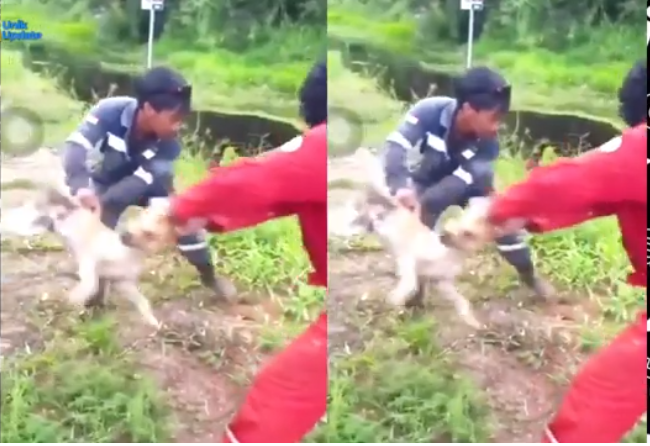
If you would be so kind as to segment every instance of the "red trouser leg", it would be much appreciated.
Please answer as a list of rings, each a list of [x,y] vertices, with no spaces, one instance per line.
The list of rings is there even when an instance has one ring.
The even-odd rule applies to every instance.
[[[647,409],[646,380],[646,351],[647,341],[646,314],[644,313],[633,325],[629,327],[587,362],[574,379],[556,417],[549,425],[547,435],[541,442],[574,443],[619,443],[626,433],[629,432]]]
[[[259,443],[296,443],[301,441],[306,434],[310,432],[326,412],[327,386],[328,382],[327,337],[327,316],[323,313],[316,322],[267,364],[256,377],[244,403],[229,427],[229,432],[222,442]]]

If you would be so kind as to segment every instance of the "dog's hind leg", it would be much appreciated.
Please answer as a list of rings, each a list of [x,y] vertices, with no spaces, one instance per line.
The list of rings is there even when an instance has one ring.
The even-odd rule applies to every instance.
[[[157,328],[161,327],[160,323],[154,315],[149,301],[140,291],[135,283],[130,281],[119,281],[115,283],[117,291],[121,293],[134,304],[144,319],[151,325]]]
[[[415,259],[408,257],[401,257],[397,259],[397,269],[398,283],[391,293],[388,295],[387,302],[395,306],[402,306],[406,305],[410,298],[416,294],[418,290],[418,277]]]
[[[445,280],[436,282],[436,288],[444,298],[453,303],[457,312],[467,324],[475,328],[481,328],[482,324],[478,320],[474,314],[471,304],[457,289],[453,282]]]
[[[413,308],[423,308],[425,304],[425,300],[427,292],[428,284],[428,277],[419,276],[418,279],[418,286],[416,291],[410,298],[406,304],[406,306]]]
[[[93,258],[83,258],[79,260],[78,270],[79,280],[77,285],[72,289],[69,295],[69,300],[72,304],[83,307],[96,295],[99,290],[99,278],[97,272],[97,264]]]
[[[106,297],[109,292],[110,288],[110,282],[104,278],[100,278],[98,282],[98,287],[97,292],[92,295],[86,302],[86,307],[95,307],[100,308],[105,306],[106,302]]]

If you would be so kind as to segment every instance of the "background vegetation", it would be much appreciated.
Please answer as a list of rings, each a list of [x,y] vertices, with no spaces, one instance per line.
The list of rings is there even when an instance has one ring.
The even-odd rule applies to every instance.
[[[644,43],[639,39],[640,13],[638,5],[628,0],[578,2],[513,0],[503,0],[496,2],[486,2],[487,6],[477,23],[482,26],[474,46],[475,64],[486,64],[502,70],[515,87],[514,94],[519,109],[577,112],[616,120],[616,95],[622,74],[636,61],[645,57]],[[328,35],[331,47],[360,43],[372,48],[388,50],[400,57],[406,57],[419,61],[427,68],[438,71],[457,72],[465,66],[465,48],[468,14],[459,12],[457,0],[443,0],[416,3],[369,0],[362,2],[347,0],[330,0],[328,8]]]

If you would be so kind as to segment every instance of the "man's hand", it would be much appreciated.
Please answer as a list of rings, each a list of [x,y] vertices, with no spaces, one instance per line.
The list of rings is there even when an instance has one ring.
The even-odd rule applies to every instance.
[[[78,190],[75,196],[79,201],[82,206],[94,212],[99,212],[101,208],[100,200],[92,189],[87,188],[83,188]]]
[[[395,195],[395,199],[403,206],[410,210],[414,211],[419,208],[419,204],[418,199],[416,193],[413,189],[408,188],[398,189]]]
[[[162,197],[160,198],[154,198],[149,201],[149,207],[155,208],[156,212],[166,215],[172,225],[175,226],[177,235],[182,236],[192,235],[204,231],[208,225],[208,221],[202,218],[192,219],[186,222],[179,221],[173,213],[173,197]]]
[[[489,207],[487,211],[487,220],[492,226],[493,236],[497,238],[517,233],[523,230],[527,230],[529,232],[537,232],[537,222],[531,221],[527,221],[521,218],[515,217],[506,217],[501,215],[498,202],[499,196],[495,194],[492,194],[492,199]]]

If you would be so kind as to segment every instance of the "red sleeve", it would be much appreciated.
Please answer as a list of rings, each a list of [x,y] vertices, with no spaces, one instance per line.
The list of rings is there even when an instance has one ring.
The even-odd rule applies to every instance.
[[[261,157],[241,160],[231,165],[213,169],[210,177],[184,191],[172,200],[172,214],[180,223],[195,218],[209,218],[216,216],[243,218],[263,213],[271,218],[280,213],[286,214],[286,209],[294,209],[301,204],[312,202],[327,202],[327,139],[325,126],[321,126],[306,132],[299,146],[289,146]]]
[[[496,197],[491,210],[491,219],[496,223],[502,223],[510,219],[523,219],[533,222],[540,231],[556,229],[573,225],[590,218],[614,212],[622,204],[628,202],[646,202],[646,185],[647,185],[645,156],[647,140],[645,129],[637,127],[626,131],[622,137],[615,138],[599,148],[573,159],[563,159],[552,165],[534,169],[526,180],[509,188],[503,193]]]

